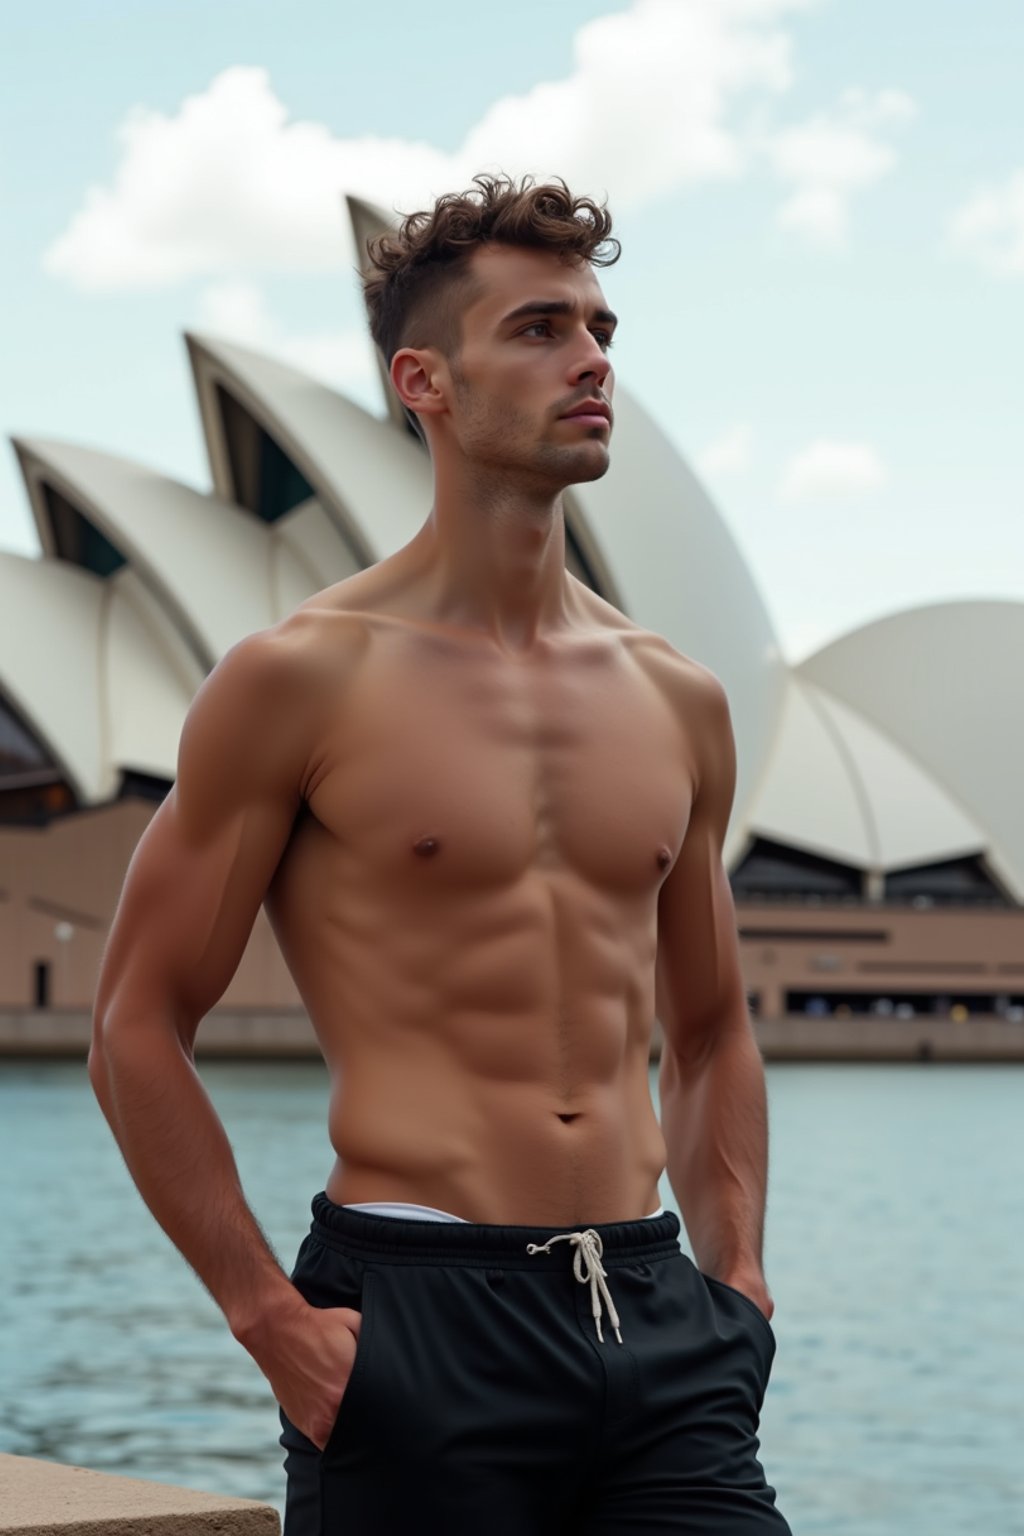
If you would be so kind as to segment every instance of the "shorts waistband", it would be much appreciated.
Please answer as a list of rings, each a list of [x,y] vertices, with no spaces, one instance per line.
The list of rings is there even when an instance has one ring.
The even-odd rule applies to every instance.
[[[458,1265],[500,1264],[505,1267],[570,1269],[573,1265],[572,1244],[554,1243],[548,1252],[529,1252],[530,1246],[543,1248],[552,1238],[573,1232],[594,1231],[601,1240],[602,1262],[607,1268],[679,1252],[680,1219],[670,1210],[658,1216],[613,1223],[577,1223],[572,1226],[508,1225],[404,1219],[361,1211],[334,1203],[323,1190],[313,1197],[311,1234],[326,1244],[370,1261],[414,1264],[435,1261]]]

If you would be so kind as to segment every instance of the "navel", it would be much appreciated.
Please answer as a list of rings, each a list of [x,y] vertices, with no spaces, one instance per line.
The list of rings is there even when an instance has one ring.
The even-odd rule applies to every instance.
[[[671,850],[664,846],[658,850],[656,857],[658,865],[660,869],[666,869],[672,860]]]
[[[414,845],[414,852],[421,857],[431,857],[438,851],[439,845],[438,840],[429,836],[423,836]]]

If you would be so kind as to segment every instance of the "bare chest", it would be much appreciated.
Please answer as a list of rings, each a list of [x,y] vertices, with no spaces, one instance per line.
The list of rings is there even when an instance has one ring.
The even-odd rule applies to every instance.
[[[526,660],[502,661],[442,641],[388,637],[374,642],[325,731],[322,754],[307,797],[317,823],[356,861],[384,878],[391,874],[467,892],[517,880],[529,869],[570,872],[591,885],[624,895],[657,889],[679,852],[691,809],[691,778],[685,728],[663,693],[615,637],[566,646],[564,653]]]

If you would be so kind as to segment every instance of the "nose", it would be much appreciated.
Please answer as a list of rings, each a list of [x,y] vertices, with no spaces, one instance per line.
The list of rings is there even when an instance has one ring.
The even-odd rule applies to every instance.
[[[604,383],[611,371],[611,361],[592,334],[588,331],[587,336],[575,358],[569,374],[569,384],[575,386],[587,380],[592,381],[599,389],[603,389]]]

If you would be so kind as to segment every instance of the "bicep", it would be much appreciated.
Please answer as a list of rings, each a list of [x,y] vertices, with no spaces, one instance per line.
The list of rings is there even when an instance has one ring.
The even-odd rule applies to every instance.
[[[698,1058],[708,1046],[715,1027],[724,1019],[733,1017],[734,1006],[746,997],[740,969],[735,909],[722,854],[735,791],[736,773],[735,745],[726,694],[712,674],[703,675],[699,702],[689,723],[696,742],[697,782],[687,831],[678,858],[659,895],[656,976],[656,1010],[667,1045],[682,1059]]]
[[[155,1017],[170,1020],[191,1046],[199,1020],[219,1000],[237,968],[264,895],[286,845],[300,800],[304,755],[294,687],[285,686],[283,659],[266,635],[249,637],[229,653],[200,688],[182,730],[175,785],[141,837],[128,869],[101,967],[94,1011],[97,1020],[113,1027]]]

